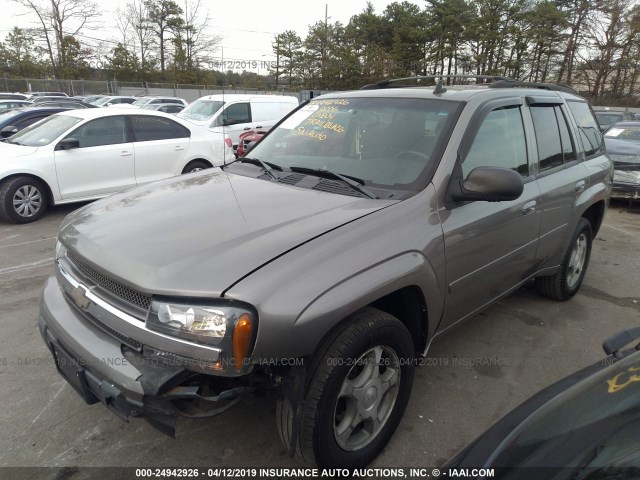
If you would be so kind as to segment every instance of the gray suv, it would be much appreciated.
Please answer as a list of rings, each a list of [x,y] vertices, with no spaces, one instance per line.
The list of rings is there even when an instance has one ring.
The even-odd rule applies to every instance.
[[[367,465],[383,449],[401,420],[411,392],[415,366],[435,338],[532,279],[542,295],[566,301],[578,291],[587,269],[593,238],[601,224],[609,200],[613,170],[589,103],[566,88],[549,85],[524,86],[498,79],[487,88],[399,87],[388,80],[359,91],[330,94],[309,101],[284,119],[244,157],[224,167],[169,179],[100,200],[67,216],[59,231],[54,274],[45,282],[38,325],[61,373],[88,404],[100,402],[123,419],[142,417],[171,434],[177,417],[214,416],[258,389],[277,393],[277,429],[289,454],[310,465],[352,468]]]

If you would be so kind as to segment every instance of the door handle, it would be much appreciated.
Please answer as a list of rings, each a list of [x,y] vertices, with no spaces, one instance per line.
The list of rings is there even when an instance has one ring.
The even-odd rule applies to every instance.
[[[586,183],[584,180],[580,180],[582,181],[577,182],[575,186],[575,191],[578,193],[580,193],[584,191],[586,187]]]
[[[249,127],[244,127],[246,128],[242,129],[246,131],[252,129]]]
[[[120,152],[120,156],[128,156],[132,155],[132,153],[128,151],[124,150]]]
[[[522,214],[524,215],[528,215],[533,213],[536,211],[537,203],[535,200],[531,200],[533,201],[526,202],[522,207]]]
[[[260,129],[263,128],[262,125],[259,125],[254,128]]]
[[[184,147],[177,145],[178,146],[174,146],[173,150],[175,151],[179,151],[184,150]]]

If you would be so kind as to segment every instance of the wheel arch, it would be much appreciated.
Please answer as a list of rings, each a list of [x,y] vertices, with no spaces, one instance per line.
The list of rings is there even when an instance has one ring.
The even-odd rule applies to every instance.
[[[354,314],[368,307],[372,307],[389,314],[393,316],[405,325],[412,338],[416,355],[420,355],[427,347],[429,336],[429,318],[426,300],[420,287],[416,285],[408,285],[383,295],[344,316],[338,321],[320,338],[314,351],[309,357],[313,358],[322,353],[323,346],[328,344],[344,330],[345,326]]]
[[[207,168],[211,168],[214,166],[211,161],[201,157],[196,157],[198,158],[193,158],[188,160],[184,165],[180,171],[181,174],[184,173],[187,168],[190,165],[195,162],[202,162],[207,164],[210,166]]]
[[[588,208],[580,215],[591,223],[593,238],[597,233],[602,223],[606,209],[606,204],[604,200],[600,200],[592,204]]]
[[[0,180],[0,184],[15,178],[25,177],[32,178],[40,182],[44,186],[46,190],[47,202],[48,205],[55,205],[54,195],[51,187],[46,180],[45,180],[40,176],[30,173],[14,173],[4,177]]]

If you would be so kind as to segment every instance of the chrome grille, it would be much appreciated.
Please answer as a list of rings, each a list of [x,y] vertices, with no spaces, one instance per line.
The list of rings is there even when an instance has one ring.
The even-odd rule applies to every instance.
[[[119,299],[129,304],[144,310],[148,310],[151,302],[151,296],[138,292],[107,277],[80,260],[68,251],[67,256],[77,270],[101,288],[110,293]]]

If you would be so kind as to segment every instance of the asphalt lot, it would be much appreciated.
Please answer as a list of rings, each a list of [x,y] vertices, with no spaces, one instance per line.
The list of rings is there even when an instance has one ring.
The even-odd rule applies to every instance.
[[[630,208],[625,201],[612,204],[594,243],[590,266],[580,294],[565,304],[542,298],[527,286],[433,343],[425,366],[419,368],[407,412],[395,436],[373,466],[439,466],[489,426],[536,391],[604,356],[600,344],[609,335],[640,324],[640,203]],[[0,466],[230,466],[289,467],[297,465],[287,457],[277,435],[274,418],[275,399],[262,397],[247,405],[237,406],[220,416],[199,421],[180,421],[176,439],[166,437],[138,418],[125,424],[100,405],[87,406],[56,372],[36,325],[40,289],[52,269],[56,231],[64,216],[78,206],[53,208],[40,222],[19,226],[0,223],[0,420]]]

